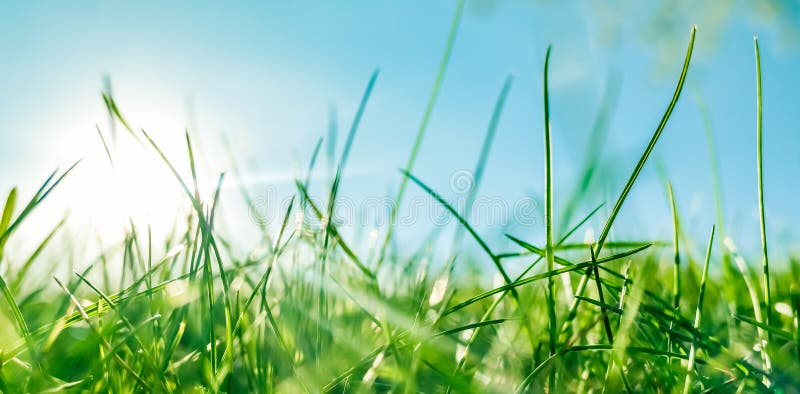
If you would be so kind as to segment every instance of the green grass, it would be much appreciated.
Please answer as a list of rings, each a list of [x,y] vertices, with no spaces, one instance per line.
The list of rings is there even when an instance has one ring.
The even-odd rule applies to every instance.
[[[621,164],[634,166],[611,205],[586,190],[598,177],[599,159],[587,157],[573,194],[557,193],[550,125],[548,70],[552,60],[548,47],[543,68],[544,124],[544,241],[539,245],[522,234],[506,234],[514,249],[504,250],[477,230],[466,215],[414,173],[414,164],[443,79],[464,3],[459,3],[435,84],[409,158],[399,175],[398,200],[409,186],[428,194],[458,221],[455,242],[445,243],[433,235],[424,248],[399,244],[390,226],[372,245],[352,240],[332,217],[350,150],[356,148],[356,132],[378,78],[377,70],[370,78],[337,161],[334,145],[328,145],[329,182],[311,182],[322,140],[311,151],[308,172],[295,180],[296,191],[277,226],[238,226],[234,232],[217,229],[223,174],[214,185],[202,185],[190,134],[186,132],[186,157],[168,157],[147,131],[134,129],[111,94],[102,95],[109,112],[124,129],[163,162],[192,211],[165,239],[154,239],[150,229],[131,226],[122,242],[102,248],[96,258],[77,265],[81,271],[64,274],[65,263],[56,256],[78,246],[57,237],[70,222],[62,220],[43,234],[30,255],[16,249],[17,231],[73,171],[52,172],[24,205],[18,204],[26,192],[13,188],[0,208],[0,391],[7,392],[583,392],[795,392],[800,378],[800,301],[793,262],[768,266],[763,182],[761,69],[756,41],[757,97],[756,163],[760,219],[762,275],[750,268],[758,262],[739,253],[731,239],[715,243],[715,234],[728,234],[719,222],[711,233],[701,262],[694,259],[676,200],[680,193],[667,182],[668,200],[662,209],[672,211],[672,240],[615,239],[616,221],[674,111],[680,111],[679,99],[689,72],[696,29],[692,30],[673,95],[638,159]],[[502,86],[479,154],[468,202],[476,198],[512,81],[510,76]],[[612,84],[590,138],[589,155],[599,153],[616,90]],[[255,250],[238,250],[230,240],[242,231],[259,231],[263,241]],[[577,238],[594,219],[604,223],[597,239],[584,242]],[[325,191],[327,202],[314,201],[308,193],[311,187]],[[99,128],[100,140],[112,166],[115,160]],[[328,138],[336,138],[337,123],[332,119]],[[250,190],[241,189],[242,199],[251,204]],[[494,285],[486,278],[496,274],[502,282]],[[727,258],[729,271],[717,270]],[[213,186],[209,196],[200,191]],[[294,221],[300,215],[313,220]]]

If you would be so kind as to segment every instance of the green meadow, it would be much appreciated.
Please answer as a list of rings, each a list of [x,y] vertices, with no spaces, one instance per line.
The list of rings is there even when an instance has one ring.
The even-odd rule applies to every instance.
[[[217,227],[222,187],[238,180],[236,171],[219,175],[215,184],[203,184],[191,129],[186,132],[183,155],[167,154],[156,137],[126,116],[124,98],[105,93],[101,98],[123,137],[133,139],[159,159],[162,172],[171,175],[189,214],[177,218],[175,228],[162,238],[132,223],[124,238],[64,272],[65,264],[58,256],[74,246],[59,237],[63,223],[39,235],[33,249],[11,250],[32,215],[59,197],[59,190],[84,163],[64,167],[44,177],[37,190],[10,189],[0,204],[0,391],[8,393],[37,392],[282,392],[502,393],[551,392],[683,392],[800,392],[800,295],[797,260],[768,248],[764,200],[762,97],[759,42],[754,47],[752,84],[757,103],[750,161],[758,181],[748,191],[758,198],[759,236],[757,253],[739,253],[720,216],[700,239],[687,229],[667,173],[660,184],[667,198],[650,203],[671,211],[670,237],[659,239],[623,239],[614,235],[622,224],[615,219],[627,208],[662,136],[670,133],[670,117],[686,104],[684,82],[692,70],[694,46],[703,36],[692,27],[684,52],[672,54],[673,96],[663,98],[660,123],[640,132],[650,140],[633,155],[615,160],[621,186],[606,201],[587,191],[587,184],[604,180],[593,150],[573,154],[583,165],[573,192],[553,191],[561,169],[554,166],[550,114],[550,61],[558,52],[549,48],[538,73],[543,101],[544,124],[531,126],[531,137],[544,145],[541,167],[520,172],[544,171],[540,220],[545,239],[530,239],[522,232],[503,234],[513,248],[500,248],[440,191],[418,176],[417,162],[444,78],[458,25],[458,11],[408,158],[397,173],[390,220],[371,237],[355,237],[334,219],[348,158],[379,73],[370,78],[334,164],[327,170],[318,168],[322,143],[307,148],[308,160],[274,226]],[[399,208],[411,191],[424,193],[453,220],[456,240],[432,235],[424,245],[403,243],[395,234]],[[487,161],[504,159],[492,151],[492,143],[511,80],[499,95],[468,190],[467,204],[478,199]],[[234,239],[243,231],[258,232],[259,247],[242,251]],[[584,237],[589,221],[603,223],[590,240]],[[97,129],[112,165],[115,154],[106,146],[108,130]],[[255,203],[245,186],[240,196],[249,207]],[[584,134],[587,141],[598,141],[599,128]],[[315,171],[330,171],[328,180],[310,176]],[[717,189],[720,173],[711,166]],[[311,189],[325,198],[311,198]]]

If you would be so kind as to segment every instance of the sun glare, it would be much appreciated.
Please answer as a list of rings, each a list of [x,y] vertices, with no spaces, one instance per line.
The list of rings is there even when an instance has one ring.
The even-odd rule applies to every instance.
[[[98,127],[103,139],[87,123],[86,134],[72,142],[58,148],[63,151],[84,153],[83,160],[70,177],[65,191],[68,195],[69,222],[78,227],[94,233],[105,243],[120,239],[134,225],[138,231],[147,231],[148,226],[154,237],[167,235],[177,225],[181,225],[189,207],[189,203],[173,174],[138,128],[133,135],[118,124],[113,134],[106,121]],[[148,132],[173,163],[184,178],[188,175],[188,159],[184,133],[184,122],[177,116],[165,113],[163,103],[149,102],[138,102],[134,100],[126,100],[124,109],[130,117],[130,123],[145,125]]]

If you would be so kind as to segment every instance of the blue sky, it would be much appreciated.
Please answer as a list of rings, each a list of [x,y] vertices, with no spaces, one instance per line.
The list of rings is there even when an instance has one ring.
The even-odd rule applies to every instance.
[[[94,124],[107,131],[107,119],[100,95],[103,75],[110,75],[119,106],[135,126],[145,128],[178,158],[183,127],[189,127],[204,151],[208,173],[230,169],[220,142],[223,134],[230,140],[252,193],[259,196],[274,182],[280,195],[292,193],[290,177],[305,167],[316,140],[326,134],[329,110],[334,105],[340,121],[340,145],[371,72],[378,67],[381,72],[353,147],[341,194],[357,200],[395,190],[424,108],[443,49],[455,2],[242,2],[235,5],[185,1],[123,3],[98,1],[79,4],[4,2],[0,7],[0,154],[0,188],[32,187],[51,170],[84,156],[88,158],[61,196],[54,195],[51,210],[70,208],[75,223],[94,206],[97,189],[117,187],[106,182],[91,182],[102,175],[82,168],[107,164]],[[692,23],[699,25],[694,58],[683,97],[620,219],[620,236],[668,236],[669,212],[655,164],[661,161],[674,185],[689,232],[706,235],[715,218],[706,142],[697,97],[708,107],[722,169],[727,227],[740,244],[752,246],[758,242],[755,154],[755,82],[752,35],[760,35],[764,75],[765,159],[768,229],[771,239],[785,241],[798,235],[791,227],[800,217],[793,195],[797,188],[791,174],[800,171],[800,141],[797,137],[800,56],[792,23],[800,13],[796,8],[757,12],[736,2],[673,9],[619,1],[604,9],[588,1],[554,5],[549,2],[468,0],[445,82],[414,172],[445,195],[453,170],[473,168],[499,90],[508,74],[515,76],[480,193],[512,200],[528,195],[539,199],[542,188],[542,124],[541,71],[546,46],[553,44],[551,94],[557,199],[563,199],[576,181],[586,142],[610,72],[621,76],[621,90],[607,141],[599,152],[607,169],[583,210],[605,200],[611,205],[666,107],[679,72]],[[135,188],[126,201],[161,201],[160,194]],[[541,240],[543,230],[532,228],[518,229],[528,239]],[[401,231],[401,236],[415,238],[416,227]],[[500,229],[483,228],[499,242]],[[226,199],[239,200],[235,188],[229,189]],[[158,176],[140,171],[145,183]],[[123,216],[138,212],[115,208]],[[168,189],[169,180],[152,184]],[[44,213],[41,222],[58,220]]]

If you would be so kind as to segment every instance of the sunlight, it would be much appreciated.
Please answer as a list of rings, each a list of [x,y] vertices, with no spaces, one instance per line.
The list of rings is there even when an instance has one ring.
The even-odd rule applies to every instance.
[[[116,135],[112,134],[106,121],[99,127],[107,146],[107,152],[97,130],[89,129],[72,143],[60,146],[59,150],[84,152],[83,160],[69,181],[68,185],[70,221],[77,228],[87,229],[89,239],[96,237],[104,243],[120,239],[130,228],[132,222],[143,237],[150,226],[154,238],[163,237],[176,227],[181,228],[185,216],[188,212],[189,203],[174,176],[139,130],[135,137],[120,125],[116,125]],[[189,180],[188,159],[184,134],[184,124],[178,111],[163,111],[176,105],[172,103],[136,99],[146,95],[136,95],[128,99],[126,94],[126,100],[119,104],[127,117],[130,113],[134,129],[140,124],[147,127],[148,132],[173,163],[184,178]],[[81,116],[81,124],[90,125],[90,115]]]

